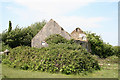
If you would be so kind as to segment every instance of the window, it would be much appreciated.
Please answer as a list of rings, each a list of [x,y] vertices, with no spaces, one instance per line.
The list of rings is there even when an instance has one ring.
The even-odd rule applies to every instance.
[[[80,31],[79,30],[79,28],[76,28],[76,32]]]
[[[81,38],[85,41],[86,41],[86,37],[84,36]]]
[[[61,30],[65,30],[62,28],[61,26]]]
[[[80,39],[82,37],[80,33],[79,36]]]
[[[42,43],[43,47],[45,45],[45,41],[43,41]]]
[[[80,39],[81,38],[85,36],[85,34],[79,34]]]
[[[87,39],[85,34],[79,34],[79,38],[82,38],[82,40],[86,41]]]

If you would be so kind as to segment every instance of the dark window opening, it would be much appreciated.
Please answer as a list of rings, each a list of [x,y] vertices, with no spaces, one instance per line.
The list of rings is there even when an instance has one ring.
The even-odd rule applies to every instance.
[[[80,31],[79,30],[79,28],[76,28],[76,32]]]
[[[41,44],[44,46],[46,44],[44,40]]]
[[[61,26],[61,30],[65,30],[62,28]]]
[[[82,45],[82,43],[79,44]]]
[[[55,20],[54,22],[54,28],[55,26]]]

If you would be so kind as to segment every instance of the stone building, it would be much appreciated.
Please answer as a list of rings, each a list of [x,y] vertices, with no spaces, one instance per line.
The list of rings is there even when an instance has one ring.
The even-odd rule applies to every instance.
[[[31,46],[34,47],[40,48],[41,47],[45,47],[49,45],[45,42],[45,39],[51,35],[55,34],[59,34],[63,37],[69,40],[71,39],[71,37],[69,33],[67,32],[60,26],[52,19],[38,32],[32,40],[31,42]]]
[[[74,40],[78,40],[82,41],[87,42],[86,34],[79,28],[76,28],[71,34],[71,36]]]
[[[81,45],[89,51],[90,51],[90,46],[86,37],[86,36],[83,31],[79,28],[77,28],[70,34],[67,32],[60,26],[52,19],[38,32],[32,40],[31,42],[31,46],[34,47],[40,48],[41,47],[47,47],[48,45],[45,41],[45,39],[51,35],[55,34],[59,34],[63,37],[69,40],[72,39],[74,39],[76,43],[80,44]]]
[[[75,42],[81,45],[83,45],[81,46],[85,48],[90,52],[91,51],[90,48],[90,44],[88,42],[86,35],[80,28],[76,28],[71,34],[71,38],[75,40]]]

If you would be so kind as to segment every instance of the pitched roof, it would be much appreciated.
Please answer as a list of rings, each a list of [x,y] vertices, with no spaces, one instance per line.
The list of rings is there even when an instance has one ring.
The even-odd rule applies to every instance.
[[[67,39],[71,39],[71,37],[69,33],[64,30],[61,26],[52,19],[38,32],[32,40],[32,41],[31,45],[36,45],[37,42],[39,47],[39,44],[40,46],[41,41],[45,40],[47,37],[53,34],[59,34],[65,38]]]
[[[83,33],[83,32],[79,27],[77,28],[73,31],[72,31],[71,35],[72,34],[75,32],[79,33]]]
[[[85,41],[87,41],[86,35],[85,34],[80,28],[76,28],[71,34],[71,37],[76,40]]]

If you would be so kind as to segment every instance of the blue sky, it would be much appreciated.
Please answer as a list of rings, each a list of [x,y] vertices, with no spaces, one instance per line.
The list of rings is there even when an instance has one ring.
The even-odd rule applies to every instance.
[[[77,27],[79,27],[84,31],[89,31],[94,32],[102,37],[103,41],[106,42],[110,43],[112,45],[118,45],[118,1],[116,0],[87,0],[83,2],[83,0],[1,0],[0,3],[0,18],[1,16],[0,23],[1,27],[0,29],[0,33],[4,30],[8,28],[8,24],[9,20],[11,20],[13,24],[13,28],[15,28],[17,24],[18,25],[21,27],[26,27],[36,22],[38,22],[44,20],[44,19],[48,21],[52,18],[53,19],[62,27],[67,31],[70,33]]]

